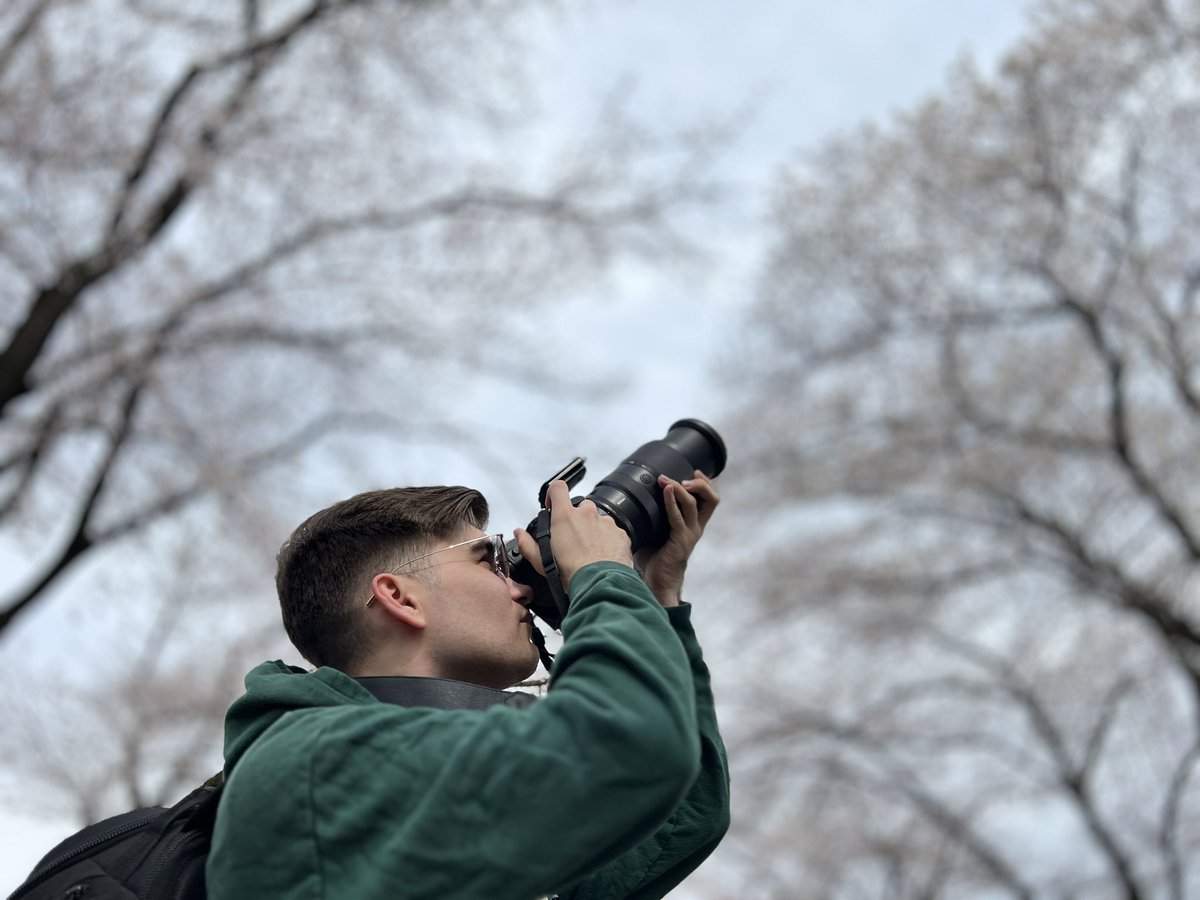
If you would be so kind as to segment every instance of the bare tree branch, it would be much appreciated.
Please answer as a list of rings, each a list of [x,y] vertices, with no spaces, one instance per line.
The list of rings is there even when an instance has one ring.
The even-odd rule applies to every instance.
[[[1184,864],[1189,855],[1179,845],[1180,818],[1187,786],[1200,760],[1200,744],[1195,744],[1181,757],[1171,780],[1163,813],[1159,841],[1168,869],[1169,896],[1174,900],[1183,900],[1187,895],[1184,877]]]
[[[195,65],[171,90],[150,129],[140,154],[127,173],[121,194],[116,200],[110,225],[100,248],[65,266],[52,284],[43,287],[29,305],[28,314],[14,332],[9,344],[0,354],[0,415],[11,401],[30,389],[29,374],[56,326],[88,287],[108,274],[141,249],[171,221],[194,187],[195,173],[187,172],[164,189],[136,228],[121,230],[135,191],[142,182],[160,147],[172,118],[193,86],[204,76],[247,61],[253,63],[226,111],[226,124],[236,113],[242,98],[262,72],[264,62],[276,57],[299,33],[315,24],[334,4],[328,0],[318,0],[305,11],[271,35],[224,54],[207,63]],[[201,132],[202,144],[215,144],[221,123],[209,123]]]
[[[890,753],[886,745],[869,735],[860,725],[835,720],[820,712],[809,710],[789,710],[778,723],[755,732],[745,743],[749,746],[775,746],[781,738],[791,740],[804,733],[824,734],[869,751],[872,759],[885,771],[886,777],[872,776],[860,768],[844,770],[853,773],[848,780],[857,781],[867,778],[879,789],[898,791],[949,840],[963,848],[1016,897],[1031,898],[1035,895],[1022,881],[1020,875],[979,835],[969,819],[957,813],[921,785],[919,777]],[[826,764],[841,768],[843,761],[833,756]]]
[[[53,0],[35,0],[9,35],[7,40],[0,47],[0,78],[3,78],[5,73],[24,44],[37,27],[41,19],[53,3]]]

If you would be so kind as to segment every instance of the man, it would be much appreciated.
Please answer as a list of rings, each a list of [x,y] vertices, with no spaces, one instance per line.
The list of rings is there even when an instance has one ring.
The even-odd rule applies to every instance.
[[[464,488],[410,488],[361,494],[318,513],[301,525],[280,551],[277,584],[288,635],[317,670],[308,673],[278,662],[261,664],[246,679],[247,693],[231,706],[226,723],[226,779],[206,875],[212,900],[291,898],[485,898],[527,900],[556,893],[564,899],[662,897],[712,852],[728,827],[728,774],[705,667],[680,594],[687,562],[720,498],[700,471],[683,483],[660,478],[671,534],[663,548],[641,559],[644,581],[633,568],[628,536],[589,501],[573,506],[565,482],[550,485],[551,548],[571,603],[545,698],[499,691],[525,680],[538,665],[528,612],[530,589],[508,578],[501,537],[486,535],[487,507],[482,495]],[[541,559],[531,535],[518,528],[516,538],[526,559]]]

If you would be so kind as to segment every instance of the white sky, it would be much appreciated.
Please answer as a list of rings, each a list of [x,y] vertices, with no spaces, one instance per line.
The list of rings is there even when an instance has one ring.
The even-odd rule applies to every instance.
[[[707,419],[717,414],[706,390],[706,362],[729,327],[725,316],[749,299],[761,244],[758,228],[764,183],[795,150],[869,118],[883,120],[939,87],[949,64],[970,52],[986,71],[1023,28],[1025,4],[1014,0],[849,0],[841,4],[763,0],[753,4],[714,0],[659,0],[653,4],[610,1],[559,14],[566,30],[546,37],[545,106],[566,134],[587,127],[593,110],[587,100],[628,77],[633,111],[663,125],[684,124],[709,113],[749,104],[755,112],[721,169],[739,194],[740,218],[711,223],[713,263],[703,276],[682,282],[637,269],[624,272],[606,287],[602,302],[564,304],[546,313],[545,328],[563,339],[546,351],[573,365],[596,366],[618,352],[635,383],[648,387],[651,399],[634,392],[614,400],[607,415],[614,438],[603,450],[621,452],[663,434],[672,420],[689,415]],[[14,888],[43,853],[75,826],[0,814],[0,895]],[[493,497],[494,520],[499,526],[528,509],[507,508],[506,497]],[[598,454],[589,475],[599,477],[620,459]],[[605,425],[592,414],[578,426],[593,434]],[[440,480],[476,484],[479,479],[445,472]],[[700,896],[682,887],[675,897]],[[541,411],[529,410],[534,423]]]

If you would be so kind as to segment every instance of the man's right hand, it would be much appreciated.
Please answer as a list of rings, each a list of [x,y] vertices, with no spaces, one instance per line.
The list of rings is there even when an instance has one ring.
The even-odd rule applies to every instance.
[[[550,483],[547,495],[547,505],[551,512],[551,548],[565,590],[575,572],[588,563],[602,561],[614,561],[633,568],[629,537],[610,516],[601,516],[592,500],[583,500],[578,507],[572,505],[569,488],[565,481],[558,480]],[[544,574],[540,551],[534,538],[523,529],[517,528],[515,533],[522,556],[531,562],[540,574]]]

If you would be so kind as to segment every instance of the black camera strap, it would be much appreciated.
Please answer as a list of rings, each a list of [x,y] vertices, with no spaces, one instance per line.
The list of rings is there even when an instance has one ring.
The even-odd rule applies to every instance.
[[[554,659],[553,654],[549,653],[545,643],[545,637],[535,624],[531,624],[531,629],[530,640],[538,650],[539,656],[544,667],[548,673],[551,671]]]
[[[564,588],[551,550],[550,533],[551,510],[541,509],[538,514],[533,535],[538,545],[547,585],[561,618],[566,618],[569,605],[569,598]]]

